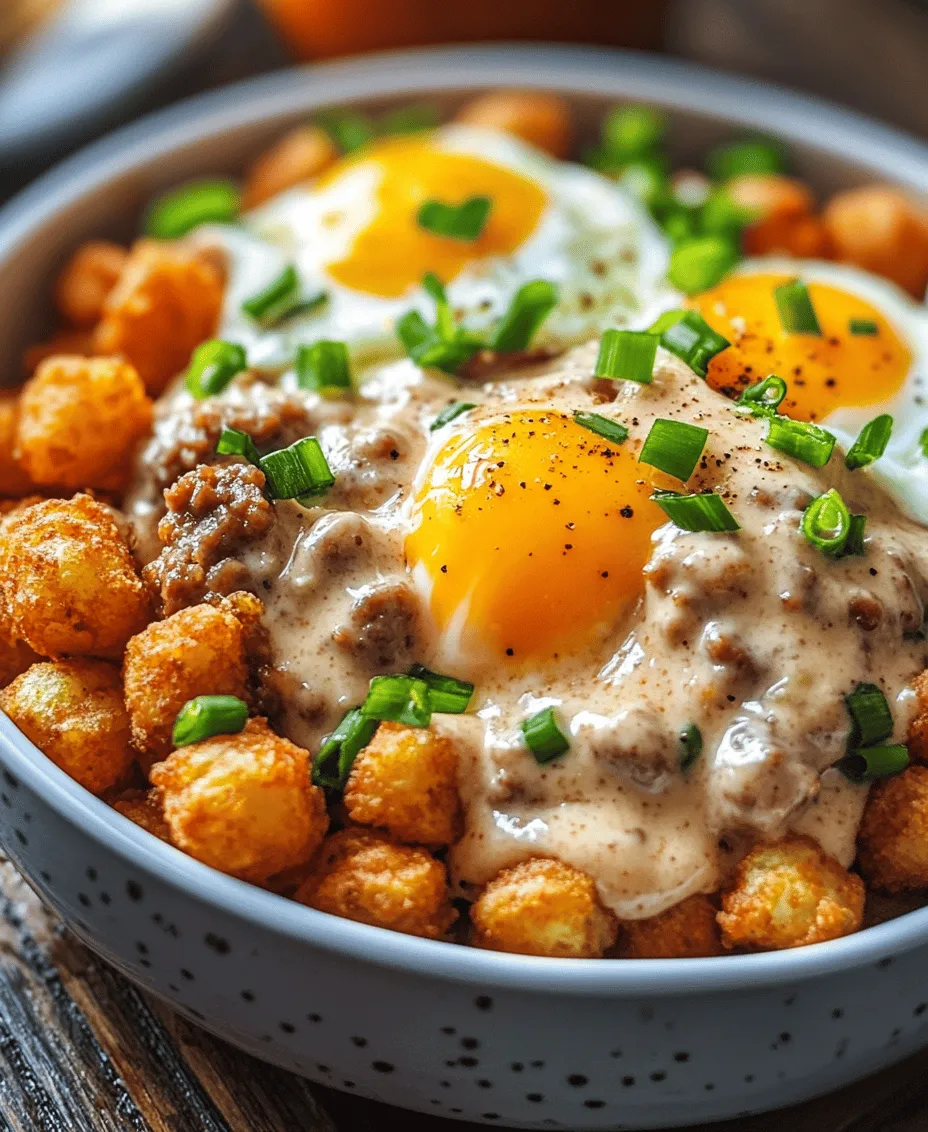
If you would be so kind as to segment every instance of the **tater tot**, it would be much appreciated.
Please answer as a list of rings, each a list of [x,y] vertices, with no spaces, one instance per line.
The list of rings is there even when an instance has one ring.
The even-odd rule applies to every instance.
[[[437,847],[449,844],[460,832],[461,810],[456,780],[457,756],[451,741],[427,729],[407,727],[396,723],[382,723],[371,742],[357,755],[344,792],[344,801],[348,814],[355,823],[385,828],[398,841]]]
[[[19,405],[18,396],[0,394],[0,497],[19,497],[30,491],[33,486],[15,451]]]
[[[726,193],[738,207],[753,215],[757,221],[790,216],[794,217],[811,214],[815,206],[814,196],[809,188],[802,181],[776,174],[742,174],[728,181],[725,186]]]
[[[127,249],[108,241],[89,241],[77,249],[56,278],[53,293],[55,304],[65,320],[75,327],[87,329],[93,327],[100,318],[105,300],[119,278],[128,257]]]
[[[571,149],[573,129],[570,110],[565,101],[557,96],[539,91],[500,90],[479,96],[466,103],[455,116],[455,121],[469,125],[490,129],[516,136],[557,158],[566,158]]]
[[[919,762],[928,763],[928,668],[913,681],[913,688],[916,698],[916,708],[907,733],[906,742],[911,758]]]
[[[889,186],[876,185],[839,193],[832,197],[823,211],[823,218],[838,260],[855,265],[891,280],[919,299],[923,298],[928,281],[928,215],[901,191]]]
[[[858,834],[858,862],[860,870],[871,886],[893,893],[928,887],[928,766],[912,765],[898,775],[878,782],[871,788]]]
[[[57,485],[71,490],[91,488],[116,489],[125,478],[132,452],[150,427],[153,408],[135,368],[115,358],[92,358],[57,356],[43,362],[21,392],[17,439],[20,462],[37,485]]]
[[[722,896],[722,910],[718,915],[724,946],[766,950],[786,949],[834,939],[858,930],[862,922],[865,892],[861,878],[850,873],[809,838],[794,836],[775,843],[755,846],[739,864],[733,884]]]
[[[90,331],[78,330],[64,330],[54,335],[49,339],[32,345],[24,352],[22,365],[24,376],[29,378],[42,362],[51,357],[58,356],[89,356],[94,353],[94,336]]]
[[[726,183],[726,191],[737,206],[756,218],[743,232],[743,245],[746,253],[752,255],[783,254],[805,258],[826,257],[830,251],[830,240],[823,221],[813,214],[815,203],[811,190],[801,181],[775,174],[743,174]]]
[[[620,953],[623,958],[688,958],[709,957],[723,954],[719,929],[716,918],[717,910],[708,896],[696,894],[655,916],[640,920],[623,921]]]
[[[4,619],[0,611],[0,689],[7,686],[10,682],[39,660],[38,655],[23,642],[9,639],[4,635],[3,624]]]
[[[218,736],[175,750],[165,761],[154,764],[150,774],[151,783],[160,790],[171,842],[197,859],[225,873],[258,883],[307,860],[320,844],[328,827],[323,791],[309,782],[309,752],[272,732],[263,718],[252,718],[240,734]]]
[[[397,844],[371,830],[346,829],[329,837],[323,845],[311,875],[296,893],[295,899],[318,910],[349,919],[412,935],[436,939],[445,935],[456,917],[450,903],[444,866],[422,849]]]
[[[120,657],[128,639],[144,627],[149,611],[147,597],[135,570],[132,556],[111,509],[83,494],[68,500],[45,500],[14,512],[4,519],[0,551],[0,591],[13,638],[22,640],[42,656],[86,655],[113,659]]]
[[[242,199],[243,208],[251,209],[282,192],[318,175],[338,158],[338,151],[328,134],[318,126],[304,125],[289,131],[275,144],[259,156],[246,174]]]
[[[749,255],[787,255],[796,258],[831,258],[832,246],[825,224],[818,216],[776,217],[761,221],[745,229],[742,240],[744,251]]]
[[[129,720],[123,704],[119,672],[113,665],[100,661],[82,659],[34,664],[0,693],[0,707],[34,744],[81,785],[97,795],[119,784],[127,775],[134,757],[130,747]]]
[[[136,368],[150,395],[160,394],[171,379],[185,368],[195,347],[212,335],[219,315],[223,293],[223,280],[215,263],[177,246],[142,239],[134,245],[118,282],[105,301],[101,320],[96,329],[94,343],[95,353],[122,356]]]
[[[160,794],[156,789],[146,790],[132,789],[124,792],[112,802],[113,809],[162,841],[170,842],[169,831],[164,815]]]
[[[202,604],[179,611],[163,621],[153,623],[128,641],[123,668],[126,703],[131,720],[133,740],[138,750],[150,761],[165,759],[172,749],[172,730],[178,714],[187,701],[202,695],[231,695],[243,699],[246,691],[247,669],[241,622],[229,611],[207,604]]]
[[[535,858],[503,870],[488,884],[471,908],[472,944],[482,948],[514,953],[553,957],[598,958],[616,941],[617,925],[614,915],[602,905],[593,880],[583,872],[555,859]]]

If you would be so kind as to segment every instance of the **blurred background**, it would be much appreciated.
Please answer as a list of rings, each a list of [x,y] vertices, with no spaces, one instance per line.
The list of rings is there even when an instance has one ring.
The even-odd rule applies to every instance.
[[[441,0],[0,0],[0,202],[53,162],[109,128],[188,95],[238,79],[293,64],[391,47],[495,39],[610,44],[664,52],[820,94],[874,115],[923,137],[928,136],[928,99],[925,95],[925,63],[928,58],[928,0],[569,0],[469,0],[457,5]]]

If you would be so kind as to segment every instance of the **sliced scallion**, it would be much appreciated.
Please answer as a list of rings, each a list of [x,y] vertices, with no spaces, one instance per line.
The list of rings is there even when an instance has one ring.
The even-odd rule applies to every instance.
[[[754,138],[740,141],[716,147],[707,156],[707,170],[714,179],[724,181],[745,174],[766,174],[783,172],[786,166],[785,159],[782,148],[777,142],[766,138]]]
[[[804,334],[821,337],[822,331],[806,285],[802,280],[796,278],[774,288],[774,299],[783,329],[792,334]]]
[[[236,375],[247,368],[247,360],[244,348],[236,343],[215,339],[202,343],[194,352],[185,379],[185,385],[188,391],[199,400],[218,394],[231,382]]]
[[[844,699],[852,721],[851,732],[848,741],[848,749],[871,746],[881,743],[892,735],[893,723],[890,707],[882,690],[872,683],[859,683]]]
[[[427,727],[431,720],[432,709],[429,685],[425,681],[408,675],[375,676],[370,682],[369,691],[360,711],[365,718],[400,723],[415,727]]]
[[[207,223],[231,223],[238,217],[241,204],[241,195],[237,186],[231,181],[223,179],[193,181],[159,197],[150,206],[144,222],[144,230],[147,235],[164,240],[178,239],[200,225]]]
[[[478,239],[485,227],[492,208],[492,200],[486,196],[473,196],[457,205],[435,200],[426,200],[421,206],[417,215],[417,223],[423,229],[438,236],[461,241],[472,242]]]
[[[453,375],[479,350],[486,346],[485,338],[456,325],[444,288],[434,273],[427,273],[423,278],[423,288],[435,302],[435,323],[430,326],[418,311],[412,310],[398,320],[395,327],[397,335],[409,356],[423,368],[433,367]]]
[[[928,428],[926,428],[920,433],[919,444],[923,456],[928,457]]]
[[[573,418],[577,424],[593,432],[616,445],[622,444],[628,437],[628,429],[620,423],[595,413],[576,410],[573,414]]]
[[[408,674],[415,679],[423,681],[428,687],[431,710],[436,713],[460,714],[467,710],[474,693],[474,684],[434,672],[419,664],[414,664]]]
[[[476,407],[474,403],[462,402],[454,402],[447,406],[435,417],[430,426],[430,431],[435,431],[451,422],[464,413]]]
[[[599,351],[594,370],[594,376],[614,380],[628,380],[643,384],[651,383],[659,339],[657,335],[642,331],[607,329],[601,337]]]
[[[640,453],[638,460],[682,481],[688,480],[699,461],[708,437],[708,430],[683,421],[658,418],[653,423]]]
[[[321,494],[334,484],[335,479],[319,442],[315,437],[305,437],[286,448],[268,454],[260,459],[259,464],[266,477],[268,493],[273,499],[301,499]]]
[[[857,336],[877,336],[879,333],[879,326],[875,321],[862,318],[851,318],[849,321],[849,330],[852,335]]]
[[[837,557],[844,551],[851,527],[850,513],[838,490],[832,488],[810,502],[803,514],[800,524],[800,529],[806,540],[823,553],[831,557]]]
[[[817,468],[823,467],[828,463],[837,439],[824,429],[809,422],[793,420],[782,416],[771,416],[765,441],[775,449]]]
[[[686,295],[695,295],[709,290],[723,279],[731,270],[740,258],[739,248],[733,239],[725,235],[710,234],[697,236],[679,243],[672,250],[668,271],[668,280]]]
[[[527,349],[541,324],[558,302],[558,291],[555,285],[545,280],[534,280],[522,285],[517,291],[490,338],[489,347],[499,353],[517,352]]]
[[[328,108],[317,113],[315,117],[317,124],[325,130],[342,153],[351,153],[371,141],[376,133],[373,121],[365,114],[349,108]]]
[[[195,698],[184,704],[175,721],[172,738],[174,746],[178,748],[221,734],[236,734],[243,730],[247,722],[249,713],[247,704],[239,698],[228,695],[203,695]]]
[[[667,129],[667,118],[660,110],[644,105],[628,105],[614,108],[605,118],[602,128],[602,148],[612,159],[626,162],[649,154],[661,144]]]
[[[890,438],[894,419],[889,414],[881,414],[866,424],[845,456],[845,464],[847,468],[853,470],[870,465],[884,454]]]
[[[865,540],[866,516],[861,514],[851,514],[848,535],[841,556],[863,555],[865,551]]]
[[[521,728],[526,744],[539,764],[544,764],[569,750],[569,742],[558,726],[553,707],[549,706],[521,723]]]
[[[260,291],[244,300],[241,305],[241,310],[262,327],[271,327],[295,312],[296,308],[302,304],[300,281],[295,266],[289,263],[279,275]]]
[[[750,408],[756,415],[766,415],[777,410],[787,394],[787,384],[783,379],[775,375],[771,375],[761,381],[748,387],[744,390],[736,403],[738,406]]]
[[[666,165],[666,159],[651,155],[641,157],[624,165],[618,179],[621,186],[631,193],[650,209],[660,205],[668,195],[669,187]]]
[[[336,728],[327,738],[313,760],[312,781],[315,785],[335,790],[342,790],[346,784],[356,756],[372,739],[379,721],[364,716],[358,706],[348,711]]]
[[[710,327],[703,317],[696,310],[669,311],[659,317],[650,328],[650,333],[659,335],[660,345],[685,362],[698,376],[705,377],[711,359],[730,346],[730,342]]]
[[[250,435],[244,431],[232,428],[224,428],[221,433],[216,446],[216,454],[221,455],[232,455],[241,456],[255,465],[259,465],[260,457],[257,449]]]
[[[866,783],[900,774],[909,764],[909,754],[905,745],[896,744],[884,746],[875,746],[856,750],[839,761],[837,767],[847,778],[856,783]]]
[[[685,772],[691,768],[699,758],[703,749],[703,738],[700,730],[695,724],[691,723],[682,729],[680,736],[681,750],[679,763],[681,771]]]
[[[351,390],[352,384],[349,356],[346,344],[342,341],[320,340],[311,344],[300,345],[297,350],[295,366],[298,386],[303,389],[313,390],[323,395],[337,395]]]
[[[669,491],[655,491],[651,497],[679,529],[691,532],[734,532],[740,530],[740,525],[719,495],[715,493],[685,495]]]
[[[438,108],[432,104],[414,104],[401,107],[387,113],[383,118],[381,124],[381,133],[388,135],[398,135],[418,133],[436,128],[439,124],[440,118]]]

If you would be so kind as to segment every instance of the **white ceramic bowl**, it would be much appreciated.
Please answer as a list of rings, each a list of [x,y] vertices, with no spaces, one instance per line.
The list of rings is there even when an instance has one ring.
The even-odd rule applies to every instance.
[[[334,1087],[435,1114],[523,1128],[654,1128],[733,1116],[800,1101],[899,1059],[928,1042],[928,908],[836,942],[785,953],[678,961],[566,961],[502,955],[402,936],[320,914],[217,873],[147,835],[76,785],[0,716],[0,837],[11,857],[83,940],[143,987],[247,1051]],[[0,215],[0,336],[12,376],[19,347],[41,333],[49,277],[70,248],[89,235],[130,236],[141,207],[155,189],[204,171],[236,170],[267,141],[319,104],[352,101],[377,107],[428,95],[449,109],[471,91],[505,83],[554,89],[569,98],[589,135],[607,104],[630,97],[665,106],[674,114],[677,155],[684,157],[745,126],[786,137],[800,171],[822,190],[879,178],[928,192],[928,149],[889,129],[813,100],[665,60],[587,49],[479,48],[400,53],[273,75],[189,102],[112,135],[45,176]]]

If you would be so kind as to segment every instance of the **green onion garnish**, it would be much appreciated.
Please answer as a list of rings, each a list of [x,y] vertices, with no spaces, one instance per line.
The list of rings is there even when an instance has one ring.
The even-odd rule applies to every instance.
[[[451,204],[436,200],[427,200],[421,206],[417,215],[417,222],[420,227],[438,236],[469,242],[477,240],[483,231],[491,211],[492,201],[488,196],[474,196],[457,205]]]
[[[928,457],[928,428],[926,428],[920,433],[919,444],[923,456]]]
[[[240,309],[254,321],[265,327],[273,326],[295,312],[297,307],[302,305],[300,281],[294,265],[288,264],[277,277],[262,290],[242,302]]]
[[[186,388],[198,400],[220,393],[232,380],[237,374],[247,369],[247,360],[244,348],[239,344],[216,339],[202,343],[194,352],[185,379]]]
[[[616,445],[624,443],[628,436],[628,430],[624,425],[596,413],[576,410],[573,414],[573,418],[578,425],[586,428]]]
[[[841,556],[863,555],[865,551],[865,540],[866,516],[861,514],[851,514],[848,536]]]
[[[786,167],[785,157],[782,149],[776,141],[763,138],[756,138],[720,146],[710,151],[706,163],[708,172],[716,180],[724,181],[743,174],[782,173]]]
[[[464,413],[476,407],[474,403],[462,402],[453,402],[447,406],[435,417],[430,426],[430,431],[435,431],[449,423]]]
[[[774,298],[783,329],[792,334],[806,334],[821,337],[822,331],[806,285],[802,280],[796,278],[774,288]]]
[[[755,219],[755,211],[737,204],[725,186],[716,186],[711,191],[699,211],[699,227],[706,234],[724,235],[735,239],[739,238],[743,229]]]
[[[659,339],[656,334],[640,331],[607,329],[602,336],[593,376],[615,380],[629,380],[644,384],[650,383]]]
[[[879,744],[892,735],[893,723],[890,707],[882,690],[876,685],[869,683],[859,683],[844,699],[852,721],[852,726],[848,741],[848,750]]]
[[[860,318],[851,318],[849,321],[849,329],[851,334],[857,336],[877,336],[879,332],[878,324],[872,320]]]
[[[696,211],[680,206],[662,210],[659,219],[660,226],[671,245],[675,247],[695,237],[699,234]]]
[[[602,143],[605,153],[614,160],[629,161],[647,155],[661,144],[667,129],[667,119],[661,111],[644,105],[629,105],[614,108],[604,120],[602,128]]]
[[[301,499],[321,494],[334,484],[335,479],[319,442],[315,437],[305,437],[286,448],[268,454],[260,459],[259,464],[266,477],[268,493],[273,499]]]
[[[761,381],[748,387],[744,390],[736,403],[739,406],[750,408],[755,415],[765,415],[775,412],[787,394],[787,384],[783,379],[775,375],[771,375]]]
[[[361,709],[356,707],[348,711],[336,728],[325,741],[313,761],[312,781],[315,785],[341,791],[347,782],[352,766],[357,755],[372,739],[379,721],[363,716]]]
[[[650,333],[659,335],[660,345],[685,362],[698,375],[705,378],[710,360],[730,346],[729,341],[712,329],[696,310],[667,312],[659,317],[649,329]]]
[[[640,453],[639,462],[647,464],[682,481],[688,480],[699,461],[708,437],[708,430],[685,422],[658,418],[654,421]]]
[[[173,730],[173,745],[178,748],[221,734],[235,734],[241,732],[247,723],[249,712],[247,704],[237,697],[226,695],[203,695],[188,701],[177,715]]]
[[[431,327],[418,311],[412,310],[398,320],[395,328],[397,335],[409,356],[420,366],[437,368],[452,375],[479,350],[487,345],[482,337],[456,325],[444,288],[438,278],[432,272],[423,277],[423,287],[436,303],[435,323]]]
[[[509,353],[527,349],[540,325],[558,302],[558,291],[555,285],[545,280],[535,280],[520,286],[489,341],[490,348],[499,353]]]
[[[680,733],[681,750],[679,763],[681,771],[685,772],[691,768],[699,758],[703,749],[703,740],[700,729],[694,724],[690,723]]]
[[[809,422],[798,421],[782,416],[771,416],[766,441],[773,448],[817,468],[825,466],[830,458],[837,439],[830,433],[820,427]]]
[[[149,236],[164,240],[178,239],[201,224],[210,223],[232,223],[240,212],[241,196],[239,190],[232,181],[222,179],[194,181],[157,198],[150,207],[144,221],[144,231]]]
[[[684,495],[669,491],[655,491],[651,497],[679,529],[691,532],[732,532],[740,530],[740,525],[719,495],[714,493]]]
[[[549,706],[521,723],[521,728],[526,744],[539,764],[544,764],[567,751],[569,747],[568,740],[559,729],[554,713],[554,708]]]
[[[436,673],[419,664],[414,664],[408,674],[415,679],[423,682],[428,686],[431,710],[436,713],[460,714],[466,711],[473,696],[474,684],[453,677]]]
[[[740,251],[734,240],[726,236],[709,234],[700,236],[678,243],[671,253],[668,275],[669,281],[686,295],[695,295],[711,289],[734,267],[740,257]]]
[[[367,719],[396,722],[415,727],[427,727],[431,720],[432,709],[429,685],[423,680],[407,675],[375,676],[370,682],[368,694],[361,708],[362,715]]]
[[[259,465],[260,457],[257,449],[250,435],[243,431],[228,427],[223,429],[217,442],[216,451],[217,455],[233,455],[242,457],[254,464]]]
[[[350,153],[360,148],[375,137],[375,128],[371,119],[361,112],[347,108],[330,108],[319,112],[315,116],[316,123],[325,130],[342,153]]]
[[[837,764],[838,769],[849,779],[856,783],[865,783],[899,774],[909,765],[909,752],[903,744],[876,746],[857,750],[841,759]]]
[[[382,134],[389,135],[398,135],[422,132],[436,128],[440,121],[439,113],[436,106],[429,104],[415,104],[395,109],[387,113],[382,120],[380,129]]]
[[[644,156],[624,165],[618,180],[619,184],[642,202],[647,208],[654,208],[662,203],[668,195],[668,180],[665,159],[653,156]]]
[[[846,468],[853,470],[870,465],[884,454],[892,432],[893,418],[887,414],[881,414],[866,424],[845,456]]]
[[[839,492],[832,488],[816,498],[805,508],[800,524],[800,531],[810,543],[823,553],[832,557],[838,556],[844,551],[851,527],[851,519],[849,511]]]
[[[298,386],[302,389],[313,390],[323,395],[340,394],[351,389],[352,383],[348,351],[345,343],[341,341],[320,340],[312,344],[299,346],[296,355],[296,373]]]

